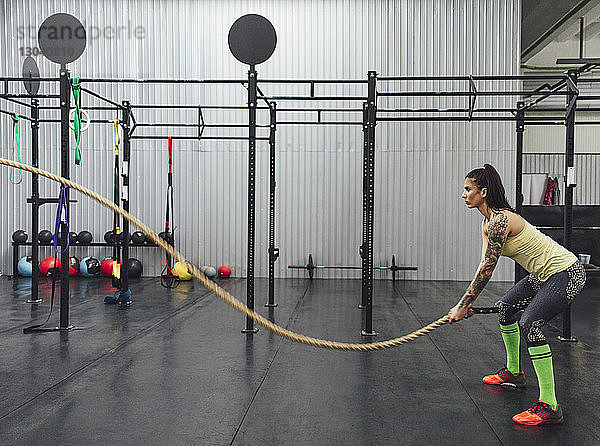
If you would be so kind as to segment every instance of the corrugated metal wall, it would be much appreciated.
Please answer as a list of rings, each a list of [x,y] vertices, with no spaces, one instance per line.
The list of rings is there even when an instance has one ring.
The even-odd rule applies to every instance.
[[[574,191],[573,201],[575,205],[600,205],[600,192],[598,183],[600,176],[600,154],[575,154],[574,162],[576,183],[577,185]],[[534,154],[525,154],[523,158],[523,173],[540,173],[559,178],[559,190],[564,191],[564,154],[558,153]],[[559,193],[559,204],[564,204],[564,194]]]
[[[526,126],[524,134],[524,145],[523,172],[547,174],[559,178],[561,189],[564,176],[564,155],[566,140],[565,125],[554,125],[552,126]],[[577,186],[574,191],[574,204],[600,205],[600,153],[598,146],[599,125],[577,125],[575,129],[575,154],[574,165],[576,169],[576,176]],[[593,121],[598,121],[597,113],[586,111],[589,101],[582,101],[578,106],[576,117],[576,122]],[[598,90],[591,90],[588,83],[585,91],[580,91],[581,94],[597,94]],[[544,116],[543,111],[530,114],[534,116]],[[560,113],[552,113],[552,116],[560,116]],[[561,195],[561,205],[564,201],[564,195]]]
[[[364,78],[371,68],[384,75],[518,74],[520,6],[519,0],[395,1],[391,0],[149,1],[65,1],[2,0],[0,46],[3,75],[19,75],[23,59],[19,47],[36,46],[35,32],[45,17],[56,12],[68,12],[80,18],[88,30],[88,46],[81,59],[69,67],[72,73],[83,77],[246,78],[247,68],[230,56],[226,36],[233,21],[247,12],[259,13],[270,19],[278,32],[278,46],[271,59],[257,67],[259,78]],[[379,123],[377,130],[375,245],[375,264],[388,264],[394,253],[399,264],[418,265],[419,273],[406,273],[407,279],[471,279],[480,255],[480,216],[465,209],[460,196],[465,172],[488,161],[497,166],[513,199],[514,169],[514,125],[497,123]],[[358,252],[362,231],[362,131],[360,126],[320,128],[280,126],[277,133],[278,152],[277,243],[282,253],[277,265],[277,277],[303,275],[286,269],[288,264],[304,264],[310,251],[319,264],[360,264]],[[231,264],[235,275],[246,274],[247,144],[242,142],[178,141],[175,148],[175,206],[178,247],[193,261],[200,264]],[[159,231],[163,223],[166,180],[166,142],[135,141],[132,148],[132,212]],[[247,98],[243,86],[161,86],[85,85],[118,101],[127,99],[133,103],[244,104]],[[111,195],[112,126],[96,125],[83,136],[83,165],[72,169],[72,178],[104,195]],[[3,271],[10,270],[10,234],[17,228],[29,228],[30,209],[24,202],[30,192],[29,179],[17,187],[8,184],[8,169],[0,169],[0,179],[4,192],[0,238]],[[267,275],[268,146],[259,142],[257,170],[257,275]],[[82,197],[72,209],[72,230],[91,230],[97,241],[111,225],[111,215],[89,200]],[[58,172],[59,126],[51,124],[43,126],[41,167]],[[137,122],[196,121],[193,111],[136,112]],[[380,101],[379,106],[467,106],[463,99],[413,99]],[[379,91],[437,88],[464,90],[467,84],[443,82],[434,84],[379,84]],[[163,256],[153,250],[133,250],[144,263],[146,275],[159,273]],[[246,113],[205,112],[208,123],[247,122]],[[318,86],[316,94],[366,94],[364,86]],[[308,93],[307,87],[263,85],[266,94]],[[37,56],[42,76],[56,76],[59,67]],[[8,157],[9,121],[2,117],[2,155]],[[495,97],[479,102],[479,106],[512,106],[512,99]],[[361,113],[330,114],[322,119],[361,121]],[[513,266],[503,261],[494,278],[510,279]],[[52,226],[55,209],[45,208],[41,228]],[[280,114],[279,119],[315,119],[313,113]],[[24,159],[29,161],[27,126],[23,124]],[[56,195],[57,187],[44,181],[42,195]],[[361,108],[361,103],[341,102],[328,105]],[[493,89],[512,87],[498,82],[479,87]],[[336,272],[319,276],[356,277],[353,273]],[[114,119],[114,114],[97,112],[93,116]],[[268,116],[261,112],[258,122],[267,123]],[[304,106],[299,101],[278,106]],[[99,258],[110,253],[98,250],[94,252]],[[86,98],[86,105],[98,104]]]

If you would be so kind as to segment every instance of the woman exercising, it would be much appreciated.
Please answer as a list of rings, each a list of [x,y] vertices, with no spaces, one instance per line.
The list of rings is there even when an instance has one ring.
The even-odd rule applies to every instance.
[[[563,422],[563,412],[556,399],[551,351],[541,328],[556,315],[564,311],[583,287],[586,279],[584,268],[575,255],[536,229],[513,210],[508,203],[499,173],[490,165],[485,163],[484,167],[473,170],[466,175],[462,197],[468,208],[477,208],[485,218],[482,223],[482,258],[474,278],[467,290],[456,306],[449,311],[450,324],[469,316],[471,306],[490,279],[501,255],[511,258],[528,271],[529,275],[512,287],[496,304],[499,309],[499,322],[507,356],[506,366],[494,374],[483,377],[483,383],[511,387],[525,387],[525,379],[520,367],[520,332],[524,335],[537,377],[539,388],[539,401],[527,410],[514,416],[512,421],[526,425],[536,425]],[[517,314],[523,312],[517,324]]]

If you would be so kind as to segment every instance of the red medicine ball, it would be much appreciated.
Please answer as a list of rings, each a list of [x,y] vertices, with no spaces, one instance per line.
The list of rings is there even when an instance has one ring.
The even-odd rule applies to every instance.
[[[69,274],[70,276],[74,276],[78,274],[79,272],[80,266],[80,262],[78,258],[73,256],[70,259]]]
[[[100,268],[101,272],[102,275],[107,276],[112,276],[113,270],[113,259],[111,258],[107,258],[102,261]]]
[[[219,267],[218,271],[219,277],[224,278],[229,277],[231,273],[231,269],[229,266],[225,265]]]
[[[58,267],[60,270],[60,262],[59,260],[49,256],[42,259],[39,265],[39,269],[40,273],[43,277],[47,275],[49,270],[52,268]]]

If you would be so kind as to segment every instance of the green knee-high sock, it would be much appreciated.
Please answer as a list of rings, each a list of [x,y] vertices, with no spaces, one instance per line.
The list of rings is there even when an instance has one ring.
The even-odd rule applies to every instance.
[[[557,406],[557,402],[555,392],[555,388],[551,350],[548,344],[537,346],[533,346],[528,348],[538,379],[539,391],[539,400],[549,404],[554,410]]]
[[[508,325],[500,325],[503,340],[505,345],[507,356],[507,369],[514,374],[520,373],[520,364],[519,360],[520,346],[520,335],[518,323],[516,322]]]

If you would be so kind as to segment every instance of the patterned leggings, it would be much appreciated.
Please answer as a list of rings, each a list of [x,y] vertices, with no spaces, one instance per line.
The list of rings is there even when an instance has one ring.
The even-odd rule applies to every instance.
[[[531,275],[524,278],[512,287],[496,304],[499,308],[499,321],[501,325],[508,325],[514,323],[518,312],[523,311],[519,323],[521,333],[525,335],[528,347],[546,344],[547,342],[541,327],[555,316],[565,310],[584,286],[586,279],[585,271],[583,265],[578,261],[565,270],[551,276],[544,282]]]

